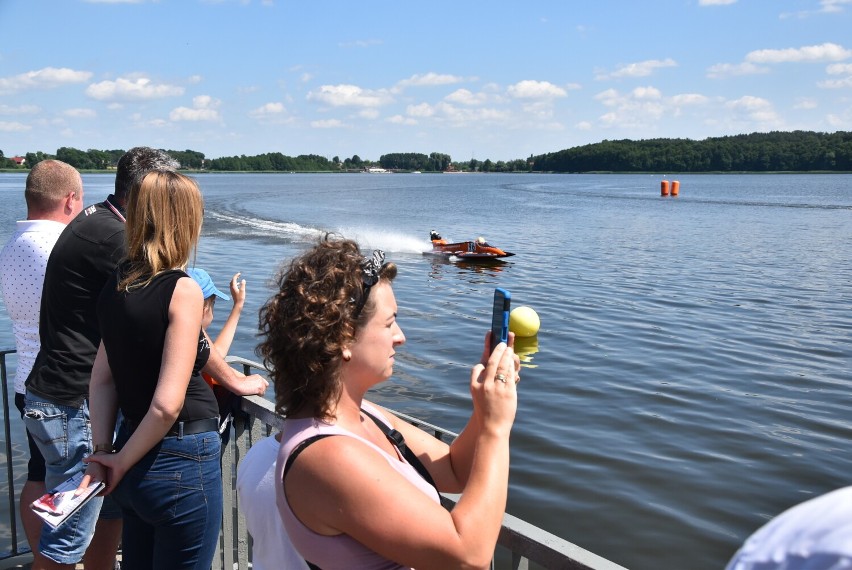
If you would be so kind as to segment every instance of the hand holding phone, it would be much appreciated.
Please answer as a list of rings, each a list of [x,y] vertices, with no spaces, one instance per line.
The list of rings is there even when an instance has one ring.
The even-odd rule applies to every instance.
[[[497,345],[501,342],[508,343],[509,323],[509,319],[511,299],[511,294],[507,290],[500,288],[495,288],[492,314],[491,335],[490,348],[492,352]]]

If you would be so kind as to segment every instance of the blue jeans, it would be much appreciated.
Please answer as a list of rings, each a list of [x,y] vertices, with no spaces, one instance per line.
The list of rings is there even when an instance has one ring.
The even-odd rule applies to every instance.
[[[34,440],[45,461],[45,483],[47,490],[51,489],[77,473],[86,470],[82,458],[91,453],[91,430],[87,405],[85,402],[78,408],[53,403],[28,392],[25,397],[24,422],[27,430]],[[95,497],[63,524],[54,529],[45,523],[42,530],[39,546],[40,552],[49,559],[61,564],[74,564],[80,561],[92,538],[103,500]]]
[[[220,457],[220,436],[216,431],[181,437],[166,437],[129,470],[112,494],[123,510],[124,522],[122,538],[123,570],[154,569],[209,570],[217,546],[223,508]],[[119,431],[117,446],[122,447],[129,438],[128,430],[123,426]]]

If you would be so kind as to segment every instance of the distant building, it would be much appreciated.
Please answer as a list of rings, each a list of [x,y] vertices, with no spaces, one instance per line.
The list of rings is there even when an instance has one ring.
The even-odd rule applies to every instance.
[[[26,161],[27,160],[23,157],[17,156],[10,158],[19,166],[24,166]]]

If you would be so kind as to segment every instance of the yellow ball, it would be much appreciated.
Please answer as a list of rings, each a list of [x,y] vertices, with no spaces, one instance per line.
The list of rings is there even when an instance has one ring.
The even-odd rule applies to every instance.
[[[519,337],[531,337],[537,334],[540,327],[540,320],[538,315],[532,308],[525,306],[521,306],[510,311],[509,330]]]

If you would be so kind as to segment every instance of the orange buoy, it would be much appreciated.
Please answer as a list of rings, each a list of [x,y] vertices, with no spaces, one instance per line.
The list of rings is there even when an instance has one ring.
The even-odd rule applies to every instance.
[[[671,182],[671,196],[678,196],[679,192],[679,181],[676,180]]]
[[[662,180],[661,183],[661,196],[665,197],[670,195],[669,194],[669,181],[667,180]]]

